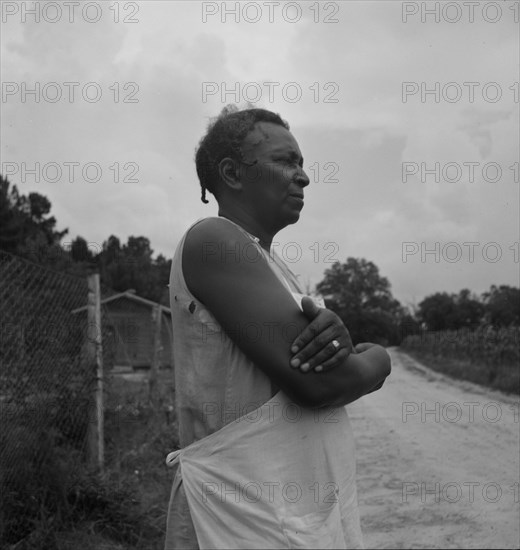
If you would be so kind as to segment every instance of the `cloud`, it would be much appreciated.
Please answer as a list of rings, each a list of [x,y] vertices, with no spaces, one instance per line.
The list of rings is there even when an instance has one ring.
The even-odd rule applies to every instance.
[[[136,24],[114,23],[114,13],[107,8],[100,22],[21,23],[12,17],[2,30],[2,81],[56,83],[76,81],[80,95],[86,82],[98,82],[103,96],[95,103],[77,95],[75,102],[23,101],[15,94],[2,103],[2,161],[22,165],[79,162],[79,176],[72,182],[37,182],[28,174],[24,181],[20,170],[9,178],[25,193],[35,190],[49,197],[59,224],[95,243],[115,234],[121,237],[142,234],[150,238],[154,250],[170,257],[184,230],[199,217],[217,214],[215,203],[201,204],[193,152],[209,121],[228,102],[243,103],[256,89],[262,92],[256,104],[282,114],[300,143],[311,180],[301,221],[279,233],[279,243],[299,242],[303,256],[290,267],[315,283],[321,278],[330,258],[364,257],[376,263],[393,284],[396,295],[405,300],[442,289],[485,288],[494,283],[517,284],[518,264],[510,261],[508,247],[518,238],[519,198],[513,163],[518,160],[518,107],[511,88],[518,69],[518,54],[503,55],[517,50],[518,30],[505,8],[500,22],[490,25],[476,11],[475,22],[421,24],[420,13],[403,22],[402,2],[338,2],[337,23],[323,23],[328,7],[303,2],[301,20],[291,23],[278,16],[270,24],[266,11],[258,23],[223,21],[220,13],[202,22],[201,2],[140,2]],[[420,254],[402,262],[402,242],[443,243],[453,241],[499,242],[505,252],[502,262],[421,262]],[[465,163],[476,163],[473,182],[464,171],[460,181],[447,181],[449,162],[466,169]],[[91,183],[81,178],[81,167],[96,162],[104,172],[99,182]],[[496,82],[504,95],[494,104],[481,93],[488,82]],[[503,170],[501,180],[492,183],[482,167],[494,162]],[[474,101],[470,103],[464,82],[477,82]],[[416,164],[417,172],[402,179],[405,162]],[[450,82],[457,82],[463,95],[455,102],[445,99],[458,90]],[[202,97],[203,83],[213,84],[217,93]],[[403,82],[415,83],[414,92],[403,98]],[[427,171],[439,163],[439,182]],[[439,82],[439,98],[425,92]],[[138,182],[128,182],[136,165]],[[290,94],[300,91],[302,96],[295,102]],[[117,165],[121,181],[114,182]]]

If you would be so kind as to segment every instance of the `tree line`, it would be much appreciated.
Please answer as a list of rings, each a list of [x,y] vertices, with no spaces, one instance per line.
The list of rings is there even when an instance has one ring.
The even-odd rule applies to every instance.
[[[369,341],[396,345],[407,335],[416,334],[423,330],[433,331],[471,329],[487,325],[498,327],[520,326],[520,288],[504,285],[494,285],[480,296],[465,288],[456,293],[436,292],[426,297],[415,307],[406,307],[393,297],[389,280],[380,274],[377,265],[365,259],[348,257],[345,263],[336,262],[325,271],[323,280],[316,286],[316,291],[325,298],[326,305],[340,316],[349,330],[354,342]],[[7,179],[0,174],[0,249],[54,269],[76,275],[84,275],[98,270],[103,285],[116,291],[124,291],[131,288],[140,296],[169,306],[167,286],[172,261],[160,254],[155,257],[149,239],[143,236],[130,236],[125,244],[116,236],[110,235],[97,251],[91,250],[86,239],[80,236],[65,245],[62,241],[69,229],[58,230],[56,218],[50,215],[51,203],[46,197],[38,193],[20,194],[16,186],[11,186]]]
[[[520,326],[520,288],[504,285],[491,285],[489,290],[479,295],[464,288],[457,293],[436,292],[426,297],[414,307],[404,306],[392,296],[390,283],[386,277],[381,276],[376,265],[364,259],[348,258],[344,265],[337,262],[325,271],[324,278],[317,286],[317,290],[325,299],[326,305],[340,316],[349,330],[354,342],[367,341],[393,345],[398,345],[407,336],[419,334],[424,331],[473,330],[491,325],[496,328]]]
[[[11,186],[7,179],[0,174],[0,249],[53,269],[79,276],[83,276],[95,271],[99,272],[102,285],[116,291],[134,289],[139,296],[168,305],[169,301],[167,290],[171,261],[160,254],[155,257],[149,239],[143,236],[130,236],[125,244],[116,236],[110,235],[96,251],[89,244],[85,238],[79,236],[68,243],[61,242],[68,233],[68,229],[58,230],[56,218],[50,215],[51,203],[46,197],[38,193],[20,194],[16,186]]]

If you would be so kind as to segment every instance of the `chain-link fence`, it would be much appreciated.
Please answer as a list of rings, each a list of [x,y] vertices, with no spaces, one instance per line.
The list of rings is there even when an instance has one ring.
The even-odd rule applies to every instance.
[[[78,490],[74,490],[75,480],[85,478],[85,472],[102,470],[104,465],[111,469],[105,477],[121,470],[129,456],[135,456],[134,448],[152,439],[151,424],[171,425],[173,408],[173,372],[169,368],[161,381],[161,364],[171,365],[171,326],[169,320],[169,309],[144,299],[104,288],[102,294],[93,282],[93,276],[75,276],[58,272],[0,251],[0,436],[0,547],[18,546],[19,542],[30,537],[37,523],[51,530],[79,504]],[[140,306],[140,315],[124,304],[123,297]],[[82,508],[92,495],[83,485]],[[141,372],[135,371],[135,357],[141,357]],[[135,433],[140,433],[141,440],[135,440]],[[119,296],[119,310],[114,306]]]
[[[58,273],[0,251],[0,308],[2,312],[0,358],[0,491],[2,495],[0,514],[0,540],[13,543],[31,528],[31,522],[44,510],[51,514],[60,508],[60,499],[65,498],[60,480],[64,469],[84,461],[89,428],[91,397],[96,380],[87,352],[88,327],[72,314],[72,310],[87,303],[88,288],[86,279]]]

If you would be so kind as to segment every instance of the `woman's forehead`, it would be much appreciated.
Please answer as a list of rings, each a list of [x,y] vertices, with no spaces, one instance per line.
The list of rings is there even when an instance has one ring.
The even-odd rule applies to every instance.
[[[294,137],[289,130],[280,125],[266,122],[258,122],[250,133],[244,139],[242,145],[242,151],[268,152],[283,151],[295,151],[299,152],[299,147]]]

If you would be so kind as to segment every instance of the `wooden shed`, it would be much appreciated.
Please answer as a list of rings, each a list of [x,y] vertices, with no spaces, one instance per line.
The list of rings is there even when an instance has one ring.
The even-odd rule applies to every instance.
[[[154,349],[157,343],[157,359],[159,368],[169,368],[173,367],[172,350],[173,340],[170,309],[160,304],[136,295],[134,289],[112,295],[101,300],[103,332],[103,355],[114,370],[150,369],[154,359]],[[85,307],[72,312],[86,311]],[[159,323],[156,319],[159,313],[161,317]]]

